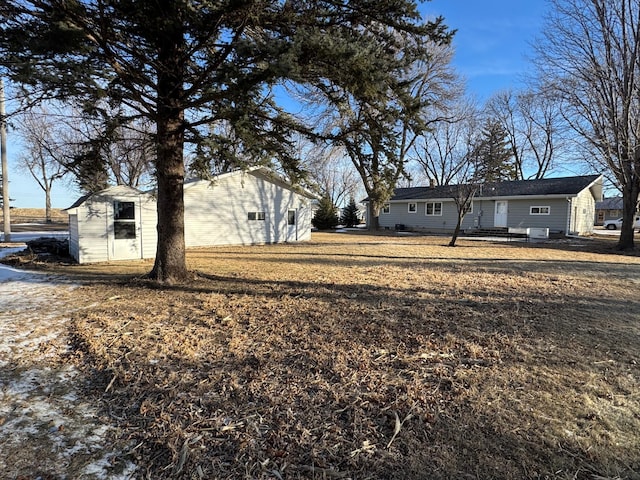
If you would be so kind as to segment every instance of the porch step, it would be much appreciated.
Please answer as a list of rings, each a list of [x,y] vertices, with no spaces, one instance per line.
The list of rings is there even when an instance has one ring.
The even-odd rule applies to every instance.
[[[507,237],[512,236],[509,232],[508,227],[492,227],[488,228],[474,228],[465,230],[464,233],[465,236],[486,236]]]

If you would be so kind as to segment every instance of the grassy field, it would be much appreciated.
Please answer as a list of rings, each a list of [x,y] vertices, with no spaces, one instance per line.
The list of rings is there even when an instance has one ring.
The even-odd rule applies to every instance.
[[[39,225],[46,223],[46,216],[44,208],[11,208],[10,210],[11,224],[22,227],[28,225],[33,227],[35,223]],[[65,226],[68,222],[68,214],[60,209],[51,209],[51,219],[53,226]],[[0,227],[3,227],[3,220],[0,215]],[[22,231],[26,228],[16,228],[15,231]]]
[[[189,251],[187,260],[196,277],[187,284],[158,288],[141,277],[152,265],[147,261],[49,267],[89,282],[76,293],[84,308],[71,315],[76,360],[92,380],[87,395],[99,403],[132,446],[130,455],[141,467],[141,478],[376,479],[608,479],[640,479],[640,256],[613,252],[613,242],[567,240],[541,245],[460,240],[458,248],[445,247],[446,238],[316,234],[307,244],[215,248]]]

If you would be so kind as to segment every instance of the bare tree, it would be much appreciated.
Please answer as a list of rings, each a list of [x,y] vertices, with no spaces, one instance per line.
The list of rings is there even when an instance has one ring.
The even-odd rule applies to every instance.
[[[305,164],[309,174],[310,180],[321,195],[329,197],[334,205],[338,206],[345,205],[351,197],[355,197],[362,189],[361,180],[343,149],[336,145],[305,145],[301,156],[305,157]]]
[[[508,90],[496,94],[488,100],[486,108],[487,114],[500,123],[507,134],[507,139],[513,158],[517,179],[541,179],[552,170],[557,153],[562,144],[560,135],[563,123],[561,113],[557,102],[543,91],[530,90],[519,92]]]
[[[640,0],[551,0],[552,12],[548,18],[543,38],[537,47],[537,62],[544,80],[551,85],[554,93],[562,103],[563,113],[573,129],[599,154],[598,159],[603,167],[611,170],[623,195],[623,223],[617,249],[630,249],[634,247],[633,228],[635,211],[640,190],[640,62]]]
[[[120,112],[114,111],[104,114],[109,118],[102,118],[77,109],[66,108],[59,113],[59,120],[64,126],[59,144],[65,151],[65,156],[61,161],[74,176],[81,190],[90,192],[102,189],[110,184],[125,185],[136,188],[150,186],[153,182],[153,165],[155,154],[153,124],[145,118],[129,119]]]
[[[460,99],[458,103],[452,106],[448,112],[448,118],[432,124],[430,129],[424,132],[419,139],[413,149],[415,159],[431,183],[435,185],[451,185],[459,182],[466,167],[464,160],[467,156],[472,144],[480,129],[480,114],[476,106],[470,100]]]
[[[471,101],[461,100],[450,112],[451,118],[432,124],[431,129],[424,133],[420,143],[414,149],[417,161],[432,181],[434,185],[449,186],[448,193],[455,203],[457,212],[457,221],[449,245],[454,247],[461,230],[462,221],[471,208],[472,202],[479,185],[476,179],[478,171],[478,145],[480,114]]]
[[[20,163],[28,170],[45,194],[45,216],[47,224],[51,222],[51,194],[53,183],[58,180],[63,178],[67,172],[61,161],[62,150],[58,146],[57,142],[61,135],[60,123],[55,120],[43,106],[38,109],[33,109],[22,115],[18,122],[18,128],[25,146],[19,159]]]
[[[140,119],[123,124],[118,124],[111,133],[111,138],[105,145],[104,154],[109,171],[113,175],[113,179],[117,185],[125,185],[138,188],[150,185],[154,182],[152,173],[155,156],[152,124],[147,120]]]

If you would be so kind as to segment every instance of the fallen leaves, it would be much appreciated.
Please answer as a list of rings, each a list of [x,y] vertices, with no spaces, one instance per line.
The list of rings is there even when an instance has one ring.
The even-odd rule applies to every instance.
[[[170,288],[151,287],[143,281],[84,287],[82,295],[92,299],[122,297],[90,308],[74,317],[74,333],[88,370],[96,372],[95,389],[115,423],[137,443],[135,454],[153,478],[452,478],[471,472],[480,478],[534,478],[584,468],[587,473],[612,475],[633,472],[640,454],[640,440],[632,433],[640,429],[640,397],[625,396],[625,407],[614,405],[617,395],[638,388],[638,345],[630,339],[638,333],[634,279],[640,271],[638,258],[522,246],[464,243],[454,251],[438,244],[438,239],[353,238],[344,236],[319,236],[312,244],[222,248],[189,252],[189,263],[200,272],[198,281]],[[603,319],[593,308],[594,299],[620,313]],[[624,407],[631,419],[625,426],[616,417]],[[565,431],[576,432],[578,423],[589,426],[568,439]],[[597,363],[616,357],[616,363]],[[597,395],[606,389],[612,396]]]

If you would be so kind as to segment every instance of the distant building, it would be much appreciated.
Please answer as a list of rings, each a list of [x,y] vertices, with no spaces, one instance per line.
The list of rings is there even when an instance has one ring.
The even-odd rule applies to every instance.
[[[605,221],[618,219],[618,218],[622,217],[623,207],[623,201],[622,197],[612,197],[610,198],[606,198],[601,201],[597,202],[595,207],[596,211],[595,225],[603,225]]]

